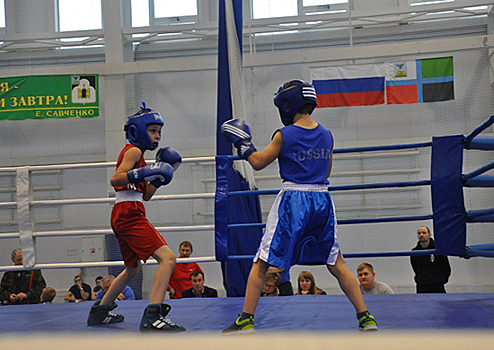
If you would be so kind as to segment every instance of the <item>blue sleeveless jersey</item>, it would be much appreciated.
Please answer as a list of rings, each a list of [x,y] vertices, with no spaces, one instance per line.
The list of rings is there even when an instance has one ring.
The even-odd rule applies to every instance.
[[[283,180],[301,184],[330,184],[326,177],[330,161],[333,148],[333,137],[330,131],[319,124],[316,128],[308,129],[291,124],[279,130],[282,134],[283,142],[281,152],[278,158],[280,175]]]

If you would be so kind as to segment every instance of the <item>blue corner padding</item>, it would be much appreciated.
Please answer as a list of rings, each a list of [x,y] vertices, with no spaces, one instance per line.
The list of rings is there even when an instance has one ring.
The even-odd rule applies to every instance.
[[[464,205],[462,174],[464,139],[462,135],[452,135],[454,136],[434,137],[432,145],[431,174],[431,190],[434,224],[434,235],[436,242],[436,250],[438,254],[444,255],[465,256],[466,244],[466,213]]]

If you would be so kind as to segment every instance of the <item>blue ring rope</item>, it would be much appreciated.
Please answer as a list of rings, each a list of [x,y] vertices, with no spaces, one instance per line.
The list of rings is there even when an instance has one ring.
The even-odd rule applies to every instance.
[[[431,215],[413,216],[392,217],[382,218],[370,218],[338,220],[338,225],[356,224],[375,223],[397,222],[410,221],[416,221],[431,220],[433,217],[432,213]],[[241,223],[237,224],[228,224],[227,227],[229,229],[256,228],[265,228],[267,224],[263,223]]]
[[[338,154],[343,153],[366,152],[374,151],[395,150],[399,150],[415,148],[430,147],[432,146],[432,142],[424,142],[422,143],[405,144],[393,145],[369,146],[365,147],[357,147],[349,148],[335,149],[333,153]]]
[[[477,176],[466,181],[463,184],[464,187],[494,187],[494,175],[477,175]]]
[[[472,210],[467,212],[467,217],[468,219],[491,215],[494,214],[494,208],[489,208],[491,209],[477,210]]]
[[[480,168],[462,176],[462,181],[466,181],[484,173],[494,168],[494,161],[491,162],[485,165]]]
[[[420,181],[401,182],[381,183],[363,184],[351,185],[333,186],[329,186],[328,189],[331,192],[335,191],[350,190],[371,189],[375,189],[397,187],[410,187],[423,186],[430,185],[431,181],[429,180],[418,180]],[[239,196],[256,195],[274,195],[278,194],[280,190],[251,190],[249,191],[233,191],[228,193],[229,197]]]
[[[472,140],[479,134],[494,123],[494,115],[491,115],[490,117],[472,131],[469,135],[465,137],[465,148],[469,147]]]
[[[343,258],[358,258],[379,257],[387,257],[410,256],[420,256],[433,254],[437,253],[435,249],[430,250],[409,251],[387,252],[362,253],[343,253]],[[229,255],[227,260],[252,260],[255,255]]]
[[[358,147],[348,148],[334,149],[333,153],[336,154],[346,153],[363,152],[381,151],[388,150],[400,150],[416,148],[431,147],[433,142],[423,142],[421,143],[404,144],[390,145],[370,146],[364,147]],[[230,155],[232,156],[227,156],[227,159],[232,160],[240,160],[241,158],[235,155]]]

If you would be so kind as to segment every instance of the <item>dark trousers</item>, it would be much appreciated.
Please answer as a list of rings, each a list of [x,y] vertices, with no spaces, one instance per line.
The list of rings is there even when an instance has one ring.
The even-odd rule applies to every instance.
[[[292,285],[290,281],[286,281],[286,282],[279,285],[278,288],[280,292],[280,296],[289,296],[294,294],[293,291]]]
[[[447,293],[443,284],[427,285],[418,285],[417,283],[416,290],[417,294],[422,293]]]

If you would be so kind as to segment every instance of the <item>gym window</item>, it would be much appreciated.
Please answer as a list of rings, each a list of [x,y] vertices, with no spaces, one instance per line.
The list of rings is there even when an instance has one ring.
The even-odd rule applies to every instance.
[[[6,24],[5,15],[5,2],[4,0],[0,0],[0,28],[5,28]]]
[[[101,0],[57,0],[58,20],[58,28],[60,32],[86,30],[95,30],[102,29]]]
[[[252,8],[252,18],[255,19],[280,17],[301,15],[306,14],[326,13],[337,12],[345,12],[348,7],[348,0],[251,0]]]
[[[131,0],[131,23],[132,27],[140,27],[171,24],[191,24],[198,22],[198,0],[181,0],[177,2],[176,0]]]

